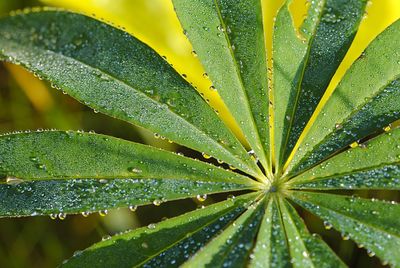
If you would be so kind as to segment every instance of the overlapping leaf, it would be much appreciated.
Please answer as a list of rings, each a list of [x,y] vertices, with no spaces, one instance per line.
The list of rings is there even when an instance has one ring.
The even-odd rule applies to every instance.
[[[80,267],[84,266],[97,267],[135,267],[139,266],[146,267],[163,266],[161,267],[175,266],[179,266],[200,249],[211,239],[222,230],[242,212],[250,204],[252,199],[256,197],[256,194],[249,194],[240,197],[215,204],[208,207],[173,218],[160,223],[137,229],[122,235],[117,235],[108,240],[100,242],[79,253],[75,254],[73,258],[64,263],[63,267]]]
[[[145,204],[183,198],[211,193],[233,190],[249,189],[256,186],[254,181],[241,175],[195,160],[155,148],[102,135],[76,132],[49,131],[49,132],[13,134],[0,137],[0,174],[8,184],[0,184],[0,216],[11,216],[34,215],[56,213],[76,213],[86,211],[94,211],[116,207]]]
[[[301,169],[309,167],[347,145],[358,140],[379,129],[383,124],[387,124],[399,118],[398,80],[400,75],[400,50],[398,45],[400,41],[400,20],[390,26],[373,41],[357,61],[353,64],[318,115],[306,136],[300,145],[288,168],[288,173],[297,173]],[[342,139],[335,139],[336,135]]]
[[[268,96],[266,55],[262,19],[261,1],[255,0],[242,0],[238,1],[218,0],[196,0],[192,1],[178,0],[173,0],[174,6],[180,21],[187,35],[213,83],[212,89],[217,90],[230,111],[240,126],[250,145],[263,165],[270,167],[268,154],[269,148],[268,110]]]
[[[310,2],[308,15],[300,29],[300,33],[296,32],[289,10],[290,0],[286,2],[279,12],[275,21],[273,47],[274,71],[274,84],[273,88],[274,100],[274,127],[276,163],[279,171],[286,160],[324,93],[330,81],[351,43],[356,33],[363,14],[367,1],[363,0],[319,0]]]
[[[361,146],[342,153],[311,169],[290,181],[293,188],[308,189],[381,189],[396,190],[400,189],[400,129],[395,129],[388,133],[382,134],[374,139],[363,144]]]
[[[149,47],[127,33],[85,16],[61,11],[41,11],[0,19],[0,53],[2,57],[21,65],[49,81],[89,107],[114,117],[139,125],[188,147],[203,152],[255,175],[259,174],[258,168],[242,146],[198,93],[158,55]]]
[[[359,246],[367,248],[369,256],[374,256],[375,254],[385,262],[390,264],[394,267],[400,266],[400,255],[397,253],[400,245],[400,225],[398,219],[400,212],[400,207],[398,204],[381,201],[364,199],[360,198],[334,195],[330,194],[297,192],[292,192],[290,198],[302,206],[323,219],[327,228],[333,227],[341,232],[344,238],[354,240]]]

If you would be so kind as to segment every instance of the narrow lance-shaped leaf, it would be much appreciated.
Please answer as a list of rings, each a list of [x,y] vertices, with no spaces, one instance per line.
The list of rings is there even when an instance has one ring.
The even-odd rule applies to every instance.
[[[332,155],[339,150],[347,147],[347,146],[355,141],[362,139],[371,134],[375,134],[381,132],[385,129],[390,129],[390,124],[400,118],[400,80],[398,79],[393,82],[364,105],[355,111],[341,124],[335,124],[335,130],[329,134],[306,155],[304,160],[299,163],[292,171],[294,174],[311,167],[317,163]]]
[[[290,255],[281,215],[276,202],[274,198],[267,198],[268,204],[260,228],[253,252],[253,257],[250,263],[250,267],[264,268],[277,267],[279,266],[284,267],[290,267]]]
[[[21,65],[47,80],[73,97],[96,110],[125,121],[139,125],[187,147],[198,150],[237,167],[253,175],[259,174],[258,168],[234,135],[230,132],[212,109],[190,85],[165,61],[149,47],[127,33],[85,16],[61,11],[42,11],[8,17],[0,20],[0,55],[10,61]]]
[[[373,41],[361,56],[346,73],[342,80],[320,112],[301,143],[288,168],[287,172],[292,173],[301,171],[298,167],[306,158],[311,157],[306,162],[304,168],[309,167],[332,153],[327,147],[318,147],[323,143],[332,138],[331,134],[344,126],[348,127],[345,141],[347,143],[351,136],[354,142],[366,136],[369,131],[376,131],[376,127],[380,127],[381,123],[377,124],[374,128],[374,121],[382,120],[382,123],[388,123],[399,116],[397,90],[397,84],[400,74],[400,50],[398,45],[400,41],[400,37],[398,33],[400,30],[400,20],[390,26]],[[356,126],[367,119],[360,120],[356,115],[366,115],[368,112],[379,115],[381,113],[382,117],[375,118],[372,115],[371,123],[367,123],[367,127],[352,128],[350,120],[353,120]],[[389,105],[385,103],[389,98],[396,98],[391,101],[394,105],[393,109],[381,107]],[[345,145],[341,142],[334,144],[333,150],[337,150]],[[316,154],[310,155],[313,150],[316,150]],[[380,111],[373,111],[376,109],[383,109]]]
[[[296,32],[288,7],[291,1],[287,1],[278,14],[275,24],[273,47],[274,71],[274,107],[275,141],[275,152],[279,171],[291,152],[305,126],[323,95],[329,83],[352,41],[354,37],[365,10],[367,0],[317,0],[310,3],[308,15],[300,29],[300,33]]]
[[[280,199],[280,208],[288,240],[291,254],[291,262],[294,267],[323,267],[327,268],[334,267],[347,267],[322,239],[315,234],[311,235],[308,231],[303,221],[293,207],[286,201]]]
[[[25,180],[61,179],[82,178],[132,178],[136,177],[143,178],[184,178],[192,180],[204,179],[212,181],[223,181],[227,182],[231,180],[236,183],[253,184],[252,180],[246,177],[212,165],[149,146],[127,141],[104,135],[67,131],[47,131],[15,134],[0,136],[0,174],[4,177],[14,177]]]
[[[248,261],[251,250],[264,212],[264,202],[262,202],[249,207],[247,211],[240,216],[233,224],[229,226],[218,236],[209,243],[182,266],[186,268],[193,267],[244,267]]]
[[[196,196],[202,196],[213,193],[256,188],[257,183],[246,177],[205,163],[151,147],[102,135],[74,132],[50,131],[52,132],[13,134],[0,137],[0,174],[7,184],[0,184],[1,207],[0,216],[20,216],[62,213],[75,213],[101,210],[118,207],[140,205]]]
[[[265,167],[270,167],[268,152],[269,148],[267,71],[265,46],[262,19],[261,0],[241,0],[237,1],[221,0],[195,0],[191,1],[181,0],[173,0],[174,6],[180,21],[187,35],[213,83],[212,89],[217,90],[230,111],[240,126],[252,149]]]
[[[400,223],[397,216],[400,215],[400,207],[398,204],[381,201],[364,199],[353,197],[319,193],[291,192],[290,198],[297,203],[324,220],[325,227],[329,229],[333,226],[337,230],[341,231],[344,239],[352,239],[361,247],[365,247],[371,257],[377,255],[384,262],[396,267],[400,266],[400,255],[397,253],[400,246]]]
[[[178,266],[202,247],[213,237],[241,213],[256,194],[249,194],[222,202],[155,224],[151,224],[146,227],[140,228],[122,235],[117,235],[105,241],[100,242],[75,255],[62,265],[65,267],[82,267],[86,266],[95,267],[135,267],[139,266],[148,267],[155,267],[152,265],[169,266]]]
[[[363,144],[359,147],[341,153],[337,155],[317,166],[296,177],[290,181],[292,188],[303,189],[375,189],[400,190],[400,129],[395,129],[392,131],[381,135]]]

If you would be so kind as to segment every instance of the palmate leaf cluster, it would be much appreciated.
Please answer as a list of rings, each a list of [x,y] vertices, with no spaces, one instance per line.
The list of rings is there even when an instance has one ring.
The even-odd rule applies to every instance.
[[[244,146],[190,83],[186,81],[186,74],[178,74],[165,58],[128,33],[86,16],[60,10],[44,9],[20,12],[0,20],[0,58],[24,67],[94,110],[147,129],[170,141],[203,153],[204,158],[218,160],[219,166],[159,149],[99,134],[70,131],[43,131],[5,134],[0,137],[0,174],[4,181],[0,186],[0,217],[11,217],[45,215],[62,218],[67,214],[87,213],[128,206],[134,211],[137,206],[193,197],[203,200],[210,194],[236,192],[243,194],[162,222],[117,235],[77,253],[62,265],[68,267],[246,267],[342,267],[346,266],[318,235],[310,233],[295,208],[300,206],[322,219],[326,228],[340,231],[344,239],[352,239],[371,256],[377,255],[385,264],[400,267],[400,206],[395,202],[351,196],[352,190],[400,190],[400,132],[396,122],[400,117],[400,21],[395,22],[376,38],[349,69],[330,97],[323,99],[326,89],[353,40],[366,8],[366,0],[310,0],[307,16],[299,29],[295,29],[289,9],[290,1],[284,4],[277,14],[274,27],[272,52],[266,50],[261,1],[255,0],[173,0],[175,10],[187,36],[194,48],[193,55],[199,58],[213,84],[209,90],[216,90],[238,124],[247,142]],[[269,66],[267,57],[274,59]]]

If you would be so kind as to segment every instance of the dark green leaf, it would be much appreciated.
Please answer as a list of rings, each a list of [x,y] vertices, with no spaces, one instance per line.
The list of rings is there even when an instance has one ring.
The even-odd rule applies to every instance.
[[[296,33],[288,7],[291,1],[287,1],[280,11],[275,22],[273,60],[274,58],[274,98],[275,150],[278,168],[283,165],[290,153],[324,93],[337,68],[344,57],[354,37],[365,10],[367,0],[319,0],[311,2],[308,15],[301,28],[300,33]]]
[[[347,151],[337,155],[291,180],[292,188],[309,189],[377,189],[400,190],[400,129],[396,129],[388,133],[383,134],[365,143],[361,146]]]
[[[347,267],[323,241],[322,239],[315,234],[311,235],[308,231],[303,221],[293,207],[286,201],[280,200],[280,208],[286,232],[288,238],[291,255],[292,256],[291,261],[293,267],[324,267],[328,268],[333,267]]]
[[[400,20],[390,26],[373,41],[365,51],[361,57],[357,60],[347,72],[340,83],[324,106],[302,141],[288,168],[288,173],[293,173],[293,169],[300,171],[298,167],[306,158],[313,157],[308,159],[304,167],[309,167],[332,153],[328,147],[318,147],[328,139],[332,139],[331,134],[336,132],[341,128],[345,126],[349,132],[345,135],[346,139],[333,145],[333,151],[342,148],[347,142],[347,145],[364,137],[371,131],[375,131],[380,127],[382,123],[387,123],[397,118],[399,114],[398,88],[398,81],[400,74],[400,50],[398,45],[400,41]],[[372,121],[363,126],[360,125],[367,120]],[[368,117],[361,120],[356,115]],[[375,125],[374,119],[376,121],[382,120],[382,122]],[[391,108],[389,104],[395,104]],[[389,98],[394,98],[389,102]],[[316,150],[314,154],[311,153]]]
[[[127,33],[85,16],[61,11],[41,11],[0,19],[0,53],[10,61],[21,65],[47,80],[73,97],[96,110],[125,121],[139,125],[178,143],[205,153],[255,175],[260,173],[256,165],[239,142],[197,92],[158,55],[146,45]]]
[[[240,0],[236,1],[224,0],[173,0],[174,6],[178,16],[187,35],[213,83],[213,87],[217,90],[239,125],[255,153],[265,167],[270,167],[269,150],[268,105],[267,66],[262,19],[261,0]]]
[[[352,239],[361,247],[366,247],[370,256],[376,255],[384,261],[395,267],[400,266],[400,256],[398,253],[400,245],[400,221],[397,219],[400,214],[400,205],[383,201],[371,200],[353,197],[319,193],[291,192],[290,198],[300,205],[324,220],[325,227],[329,228],[332,226],[341,232],[344,239]]]
[[[290,255],[281,215],[275,200],[271,198],[267,199],[268,203],[261,225],[253,252],[253,258],[250,263],[250,267],[266,268],[273,267],[290,267]]]
[[[205,247],[184,264],[182,267],[244,267],[247,262],[254,243],[254,239],[257,233],[264,211],[263,201],[259,204],[254,204],[231,225]]]
[[[246,195],[215,204],[156,224],[134,230],[125,234],[115,236],[105,241],[100,242],[83,251],[76,254],[70,259],[64,263],[63,267],[132,267],[136,266],[155,267],[151,265],[172,266],[177,266],[202,247],[240,213],[244,210],[250,200],[256,197],[254,193]]]

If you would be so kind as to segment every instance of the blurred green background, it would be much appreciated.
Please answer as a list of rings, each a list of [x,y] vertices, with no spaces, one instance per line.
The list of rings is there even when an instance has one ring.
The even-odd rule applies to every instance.
[[[102,239],[102,237],[168,218],[199,206],[197,199],[162,204],[160,207],[150,206],[141,207],[134,213],[125,208],[111,210],[104,218],[95,213],[86,218],[80,215],[69,216],[64,220],[52,220],[48,217],[40,217],[9,219],[0,219],[0,267],[55,267],[77,250],[81,250]],[[93,131],[172,150],[180,151],[187,155],[200,158],[199,154],[155,138],[152,133],[125,123],[94,112],[61,92],[51,88],[48,83],[41,81],[19,67],[8,64],[0,64],[0,134],[20,130],[48,129],[77,130]],[[183,35],[179,23],[173,13],[171,2],[166,0],[44,0],[45,3],[80,11],[115,23],[140,38],[169,59],[179,71],[184,69],[190,81],[211,100],[211,104],[218,109],[226,122],[241,135],[215,92],[207,90],[211,82],[202,77],[203,70],[201,65],[191,53],[190,45]],[[353,46],[332,82],[331,90],[350,64],[373,38],[389,24],[400,16],[400,0],[375,0],[369,9],[368,14],[356,39],[357,45]],[[301,211],[311,231],[321,234],[328,243],[342,258],[346,263],[353,267],[380,267],[378,258],[369,258],[364,249],[358,249],[354,242],[342,240],[338,232],[325,230],[321,221],[308,213]],[[42,5],[40,1],[28,0],[0,0],[0,16],[6,15],[12,10]],[[271,35],[270,31],[273,15],[283,0],[265,0],[267,36]],[[398,192],[364,191],[356,194],[367,197],[376,197],[389,200],[400,200]],[[304,0],[294,2],[293,9],[297,26],[301,21],[305,11]],[[206,199],[205,204],[225,198],[223,194]]]

